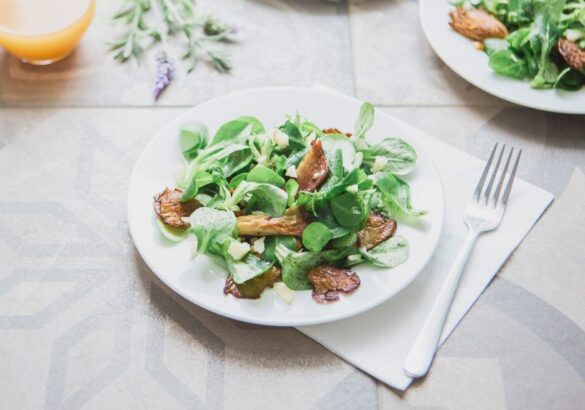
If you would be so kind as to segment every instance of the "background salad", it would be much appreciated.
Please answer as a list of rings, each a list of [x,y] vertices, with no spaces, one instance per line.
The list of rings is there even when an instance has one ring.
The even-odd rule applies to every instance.
[[[215,258],[226,267],[228,273],[224,293],[243,298],[259,298],[266,287],[273,287],[286,302],[291,301],[295,291],[312,289],[314,299],[321,304],[339,299],[339,294],[352,292],[360,286],[360,278],[350,268],[363,262],[383,268],[393,268],[408,259],[408,244],[405,238],[395,235],[398,217],[417,217],[425,213],[412,207],[409,186],[401,177],[415,169],[416,151],[401,139],[389,137],[376,144],[367,143],[366,136],[374,122],[374,107],[366,102],[361,108],[353,134],[342,132],[334,128],[322,129],[299,115],[289,117],[281,126],[268,130],[256,117],[244,116],[223,124],[211,138],[207,127],[198,121],[184,124],[180,131],[183,165],[178,175],[176,188],[167,188],[153,199],[162,235],[176,243],[191,235],[197,240],[196,251]]]
[[[585,0],[454,0],[450,2],[458,7],[450,15],[453,29],[476,42],[476,46],[488,54],[490,67],[498,74],[517,79],[530,79],[531,86],[538,89],[555,87],[570,90],[579,90],[585,82]]]

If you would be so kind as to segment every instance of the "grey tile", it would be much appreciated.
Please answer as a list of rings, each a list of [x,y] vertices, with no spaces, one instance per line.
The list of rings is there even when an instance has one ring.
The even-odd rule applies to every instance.
[[[0,392],[4,401],[13,407],[42,408],[78,407],[169,408],[199,407],[204,408],[311,408],[330,402],[360,403],[369,408],[377,407],[375,381],[294,329],[274,329],[237,323],[194,306],[165,287],[146,266],[132,245],[126,225],[126,193],[131,169],[141,150],[159,128],[184,109],[118,108],[35,109],[10,108],[0,110],[0,131],[7,145],[0,152],[0,209],[9,216],[0,217],[0,325],[2,332],[0,351],[7,364],[0,367]],[[104,252],[100,244],[107,243],[115,252]],[[51,299],[46,293],[57,290],[62,292]]]
[[[420,26],[417,0],[350,0],[350,18],[351,22],[356,92],[358,97],[376,104],[393,106],[440,105],[460,105],[495,106],[510,105],[480,90],[468,83],[444,65],[428,44]]]
[[[160,100],[158,105],[192,105],[229,92],[255,87],[308,85],[321,83],[348,93],[353,91],[349,26],[346,3],[335,4],[314,0],[223,0],[221,4],[209,0],[198,2],[203,9],[235,22],[242,28],[239,43],[227,45],[224,49],[232,55],[235,70],[230,74],[219,74],[203,61],[193,73],[187,75],[184,64],[178,62],[177,77]],[[132,62],[120,64],[112,60],[107,52],[105,44],[117,30],[111,26],[110,17],[119,4],[116,0],[99,1],[95,19],[77,51],[69,58],[52,66],[34,67],[22,64],[0,51],[0,106],[152,106],[151,85],[154,74],[154,59],[157,49],[150,50],[138,66]],[[180,56],[180,50],[169,49],[172,56]]]
[[[503,142],[524,150],[519,172],[520,177],[557,195],[563,192],[570,179],[575,167],[585,168],[585,117],[557,114],[552,114],[520,107],[430,107],[424,108],[411,107],[407,108],[389,108],[384,110],[451,145],[478,157],[486,159],[495,142]]]

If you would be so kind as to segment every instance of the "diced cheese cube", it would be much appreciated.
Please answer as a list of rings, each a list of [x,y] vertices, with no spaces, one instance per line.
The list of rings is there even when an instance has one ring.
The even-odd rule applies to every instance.
[[[289,143],[289,139],[288,135],[278,129],[275,129],[272,134],[272,141],[281,148],[285,149],[284,148],[288,147]]]
[[[253,241],[252,250],[260,254],[261,254],[264,252],[265,248],[265,237],[261,237]]]
[[[351,193],[357,193],[359,189],[358,188],[357,184],[355,184],[347,187],[346,190]]]
[[[374,163],[372,167],[372,172],[377,172],[382,171],[386,164],[387,164],[388,160],[386,157],[378,156],[376,157],[375,158]]]
[[[291,304],[294,298],[295,291],[287,287],[285,283],[283,282],[276,282],[273,286],[275,292],[285,303],[290,304]]]
[[[228,252],[233,259],[236,260],[241,260],[250,250],[251,249],[249,244],[245,242],[234,241],[229,245],[228,250]]]
[[[368,147],[368,145],[366,141],[362,139],[356,139],[355,141],[354,139],[354,144],[355,148],[359,151],[366,150]]]
[[[293,178],[297,178],[297,173],[296,168],[294,165],[290,165],[292,166],[288,167],[285,173],[286,176]]]

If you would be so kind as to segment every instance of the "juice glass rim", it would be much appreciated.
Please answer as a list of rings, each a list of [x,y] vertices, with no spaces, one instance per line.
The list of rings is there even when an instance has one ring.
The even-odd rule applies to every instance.
[[[23,31],[10,28],[0,24],[0,34],[4,33],[21,37],[27,37],[31,38],[36,37],[43,37],[57,34],[65,31],[84,17],[92,7],[94,7],[95,0],[87,0],[87,6],[81,14],[74,20],[69,24],[64,27],[54,31],[44,32],[37,32]]]

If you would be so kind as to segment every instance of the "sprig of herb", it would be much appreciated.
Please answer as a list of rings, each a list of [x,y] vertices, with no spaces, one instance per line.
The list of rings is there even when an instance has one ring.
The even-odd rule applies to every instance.
[[[180,35],[186,40],[186,50],[182,58],[188,61],[188,72],[192,71],[196,66],[201,56],[206,56],[215,69],[220,72],[226,72],[232,69],[232,65],[228,55],[223,51],[216,48],[212,45],[229,41],[238,31],[238,27],[226,24],[212,16],[202,14],[198,11],[194,0],[125,0],[126,6],[113,16],[114,20],[124,23],[127,27],[125,32],[121,37],[110,43],[111,49],[115,52],[114,57],[121,61],[125,61],[131,57],[138,58],[146,45],[146,38],[157,42]],[[154,17],[150,19],[156,24],[149,25],[146,21],[147,17]],[[152,8],[157,8],[160,13],[152,13]]]
[[[158,31],[148,26],[145,21],[145,16],[152,8],[151,0],[126,0],[127,5],[113,16],[114,21],[122,22],[128,27],[123,35],[117,39],[109,43],[111,49],[114,53],[114,58],[122,62],[127,60],[131,57],[138,58],[143,50],[144,38],[150,38],[156,41],[160,41],[161,37]]]

